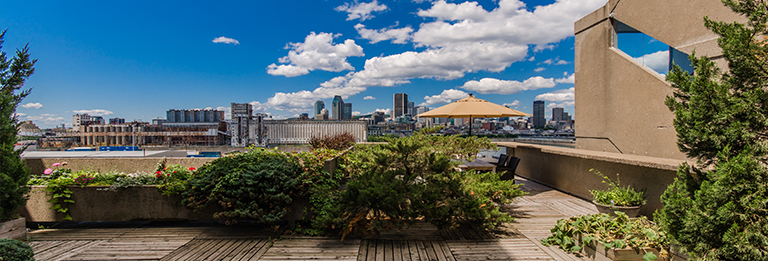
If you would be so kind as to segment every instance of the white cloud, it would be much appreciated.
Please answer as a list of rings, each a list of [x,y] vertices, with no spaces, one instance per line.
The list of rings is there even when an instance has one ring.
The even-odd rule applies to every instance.
[[[238,40],[222,36],[216,38],[211,42],[215,43],[219,43],[232,44],[238,45],[240,44]]]
[[[540,100],[554,102],[571,102],[575,100],[575,93],[574,95],[575,87],[570,87],[572,88],[558,90],[551,92],[538,95],[535,98],[535,100]]]
[[[357,111],[354,111],[350,113],[354,116],[361,115],[361,112]]]
[[[552,4],[544,6],[536,6],[533,12],[527,11],[523,2],[516,0],[500,0],[497,8],[489,12],[483,9],[475,2],[467,2],[459,4],[448,3],[442,0],[434,2],[431,9],[418,11],[419,16],[437,18],[437,21],[423,24],[418,32],[414,33],[414,40],[420,44],[431,46],[441,46],[451,43],[487,41],[503,41],[511,44],[526,45],[531,44],[543,46],[535,48],[540,50],[552,48],[549,44],[558,42],[562,39],[573,35],[573,25],[575,21],[605,4],[606,0],[559,0]]]
[[[18,112],[14,112],[16,113],[12,114],[12,117],[20,117],[27,116],[27,114]]]
[[[364,25],[360,24],[354,25],[354,27],[362,38],[370,40],[370,43],[375,43],[392,39],[392,43],[404,44],[411,38],[411,34],[414,30],[409,26],[401,28],[385,29],[374,30],[372,29],[366,29]]]
[[[536,72],[540,72],[546,70],[546,68],[540,67],[533,70]]]
[[[575,74],[572,74],[568,76],[563,78],[557,79],[556,78],[555,82],[560,83],[574,84],[575,82]]]
[[[540,52],[546,50],[553,50],[556,46],[552,44],[539,44],[541,45],[536,45],[534,48],[534,52]]]
[[[348,16],[346,20],[350,20],[359,19],[362,21],[373,18],[372,12],[379,12],[387,10],[388,8],[385,4],[380,4],[375,0],[369,3],[358,3],[352,4],[346,3],[343,5],[336,7],[335,10],[341,12],[347,12]]]
[[[328,33],[321,33],[317,34],[313,32],[305,38],[304,43],[291,43],[285,48],[290,50],[288,55],[279,59],[279,63],[288,63],[282,65],[272,64],[268,66],[267,72],[272,75],[282,75],[288,77],[292,77],[306,74],[310,71],[318,69],[321,70],[337,72],[345,70],[354,70],[350,63],[345,59],[350,56],[364,56],[363,48],[350,39],[345,40],[343,44],[333,44],[333,38],[339,36]]]
[[[557,108],[564,108],[576,105],[574,101],[564,101],[566,102],[556,103],[550,103],[546,105],[547,110],[548,109]]]
[[[569,64],[569,62],[564,60],[558,60],[556,64],[557,65],[564,65]]]
[[[444,104],[468,97],[468,93],[460,90],[452,89],[444,90],[441,94],[430,96],[424,96],[425,101],[417,106],[430,106],[438,104]]]
[[[551,88],[556,86],[555,80],[551,78],[544,78],[540,76],[536,76],[525,80],[523,82],[517,81],[500,80],[493,78],[484,78],[479,81],[469,81],[459,88],[471,91],[475,91],[484,94],[500,94],[504,95],[517,93],[522,91],[539,89],[544,88]]]
[[[518,107],[520,105],[520,101],[519,100],[515,100],[511,103],[506,103],[502,104],[503,106],[514,107]]]
[[[362,99],[367,100],[376,100],[376,98],[372,96],[366,96]]]
[[[385,114],[389,114],[391,112],[391,108],[379,109],[378,108],[373,111],[375,112],[383,112]]]
[[[42,126],[46,126],[57,125],[63,123],[67,123],[67,122],[64,117],[61,117],[55,114],[40,114],[42,115],[34,116],[25,116],[27,117],[23,120],[30,120],[37,123],[38,125]]]
[[[555,48],[554,44],[573,35],[573,22],[605,4],[606,0],[557,0],[549,5],[535,7],[533,11],[528,11],[522,2],[515,0],[499,0],[496,9],[486,11],[474,2],[455,4],[440,0],[431,3],[431,8],[419,11],[416,15],[429,19],[417,31],[410,34],[411,40],[420,50],[370,58],[366,61],[363,69],[333,78],[321,84],[320,88],[289,93],[278,93],[264,104],[281,111],[293,108],[309,108],[317,98],[329,98],[336,94],[345,97],[357,94],[373,86],[389,87],[409,83],[410,79],[419,78],[446,80],[461,78],[466,74],[480,71],[501,72],[513,63],[527,59],[530,45],[542,50]],[[279,61],[287,67],[281,68],[276,64],[270,65],[267,72],[274,75],[301,75],[321,66],[315,65],[319,61],[334,61],[333,66],[324,66],[331,71],[353,69],[346,60],[349,55],[338,55],[328,58],[336,52],[317,52],[318,59],[298,49],[297,45],[309,45],[308,41],[304,44],[292,44],[290,54]],[[371,31],[366,39],[380,41],[384,39],[400,39],[391,34],[379,35],[389,31],[385,29]],[[369,20],[371,12],[360,11],[356,17],[351,11],[360,4],[347,4],[336,9],[349,12],[351,16]],[[445,101],[441,93],[426,101],[423,105],[437,104]],[[332,35],[326,33],[323,47],[331,46]],[[307,59],[293,59],[299,56],[307,56]],[[363,55],[360,47],[357,54]],[[358,46],[352,42],[348,46]],[[361,29],[367,30],[362,26],[356,26]]]
[[[42,108],[44,106],[40,103],[26,103],[28,104],[21,105],[21,107],[29,109],[31,108],[38,109]]]
[[[104,116],[111,115],[114,113],[112,112],[107,110],[101,109],[93,109],[89,110],[73,110],[74,113],[81,114],[88,114],[92,116]]]
[[[669,59],[669,50],[664,50],[653,53],[644,55],[645,56],[634,58],[634,59],[657,72],[664,74],[668,71]]]

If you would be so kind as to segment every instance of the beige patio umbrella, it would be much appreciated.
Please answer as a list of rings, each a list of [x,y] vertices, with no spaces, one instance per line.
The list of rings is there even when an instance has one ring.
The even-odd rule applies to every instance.
[[[492,118],[507,117],[530,116],[532,115],[512,109],[483,100],[474,97],[471,92],[468,97],[418,115],[418,117],[435,118],[470,118],[470,126],[469,135],[471,135],[472,127],[472,117]]]

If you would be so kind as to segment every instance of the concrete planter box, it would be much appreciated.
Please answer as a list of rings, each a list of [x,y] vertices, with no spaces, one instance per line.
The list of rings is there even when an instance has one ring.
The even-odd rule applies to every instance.
[[[69,187],[73,192],[72,199],[76,202],[67,206],[73,221],[101,221],[108,222],[131,221],[213,221],[213,213],[217,210],[216,206],[211,205],[204,209],[194,211],[183,206],[179,195],[167,196],[162,195],[155,186],[136,186],[110,191],[104,186],[81,187],[77,186]],[[52,198],[45,190],[45,186],[32,186],[26,206],[20,214],[30,222],[52,222],[61,221],[64,215],[52,209],[53,203],[46,202]],[[289,222],[302,219],[304,215],[304,210],[309,203],[298,200],[290,213],[286,215],[284,219]]]
[[[25,218],[19,218],[3,222],[0,222],[0,239],[26,239],[26,225]]]
[[[594,201],[593,202],[599,212],[602,213],[608,214],[612,216],[615,216],[615,211],[619,211],[624,213],[629,217],[637,217],[639,214],[640,210],[642,206],[613,206],[600,204]]]

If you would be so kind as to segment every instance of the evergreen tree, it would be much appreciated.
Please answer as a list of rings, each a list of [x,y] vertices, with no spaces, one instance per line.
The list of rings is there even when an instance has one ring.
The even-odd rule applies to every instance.
[[[26,184],[30,178],[28,169],[20,157],[22,150],[15,150],[14,145],[17,141],[17,135],[19,123],[15,113],[17,105],[29,94],[29,90],[17,92],[23,85],[26,80],[34,71],[35,60],[30,60],[27,45],[22,49],[16,51],[16,56],[9,60],[4,52],[0,51],[0,221],[10,218],[14,210],[26,203],[26,193],[30,190]],[[0,48],[1,50],[5,31],[0,34]]]
[[[675,115],[674,125],[677,132],[679,149],[698,162],[693,166],[683,163],[678,170],[678,177],[661,197],[664,207],[655,217],[678,244],[695,259],[712,260],[768,260],[768,170],[766,163],[768,148],[768,123],[766,111],[768,107],[768,31],[766,25],[768,21],[768,8],[762,0],[722,0],[725,5],[747,18],[747,24],[719,22],[705,18],[705,26],[720,36],[718,42],[730,69],[724,72],[719,70],[714,62],[705,57],[689,56],[695,71],[691,75],[676,66],[666,77],[674,89],[674,97],[667,97],[666,104]]]

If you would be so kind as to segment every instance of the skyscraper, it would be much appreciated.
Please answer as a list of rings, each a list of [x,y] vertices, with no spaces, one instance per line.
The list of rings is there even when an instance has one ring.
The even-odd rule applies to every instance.
[[[398,117],[402,116],[408,112],[408,98],[407,94],[403,93],[395,93],[393,99],[393,109],[391,115],[392,118],[394,119]]]
[[[352,104],[350,103],[343,103],[343,115],[342,119],[349,120],[353,119],[352,118]]]
[[[564,108],[553,108],[552,111],[552,121],[558,122],[561,121],[565,121],[564,114]]]
[[[533,102],[533,122],[534,128],[544,128],[546,124],[545,115],[544,117],[545,106],[545,102],[540,100],[538,100]]]
[[[414,102],[408,102],[407,105],[408,111],[407,109],[406,115],[415,116],[416,114],[414,110]]]
[[[344,103],[341,97],[341,96],[336,95],[338,96],[334,96],[332,103],[331,119],[335,120],[339,120],[343,119],[344,113],[343,114],[344,107]]]
[[[313,115],[316,115],[321,114],[321,110],[325,108],[325,105],[323,101],[322,101],[319,100],[315,102],[314,107],[314,111]]]

